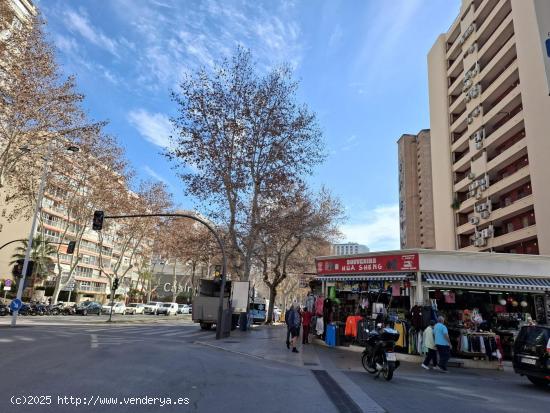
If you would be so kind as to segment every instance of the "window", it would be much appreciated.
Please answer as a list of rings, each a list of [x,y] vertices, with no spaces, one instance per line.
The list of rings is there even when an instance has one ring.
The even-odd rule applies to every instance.
[[[512,232],[514,231],[514,227],[513,223],[509,222],[508,224],[507,222],[507,232]]]

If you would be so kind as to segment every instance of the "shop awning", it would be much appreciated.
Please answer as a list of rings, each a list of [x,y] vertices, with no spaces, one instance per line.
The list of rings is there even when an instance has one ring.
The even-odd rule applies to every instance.
[[[425,282],[440,286],[478,287],[488,288],[518,290],[550,291],[550,278],[500,276],[478,275],[468,274],[446,273],[423,273],[423,278]]]
[[[356,282],[365,281],[389,281],[404,280],[410,277],[412,277],[413,273],[365,273],[363,274],[355,274],[351,275],[347,274],[333,275],[321,276],[317,276],[315,280],[326,281],[358,281]]]

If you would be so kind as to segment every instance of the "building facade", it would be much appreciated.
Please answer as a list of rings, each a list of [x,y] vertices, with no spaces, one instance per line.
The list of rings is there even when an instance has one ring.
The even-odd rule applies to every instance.
[[[369,252],[369,248],[365,245],[363,245],[356,243],[348,242],[350,243],[332,244],[330,248],[332,255],[345,255],[363,253]]]
[[[405,134],[398,141],[399,192],[400,243],[402,248],[435,248],[435,241],[433,211],[432,175],[431,169],[430,130],[421,130],[417,135]]]
[[[550,42],[549,38],[550,4],[545,0],[463,0],[459,15],[446,33],[440,35],[428,55],[432,170],[434,203],[435,247],[442,250],[486,251],[527,254],[550,254],[550,192],[548,185],[550,150],[550,99],[549,94]]]

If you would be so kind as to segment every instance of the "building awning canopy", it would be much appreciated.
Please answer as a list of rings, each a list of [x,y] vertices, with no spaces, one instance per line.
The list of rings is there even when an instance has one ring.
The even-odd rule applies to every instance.
[[[446,273],[433,273],[429,272],[423,274],[424,281],[430,284],[439,286],[475,288],[487,288],[505,290],[550,291],[550,277],[528,277],[506,276],[495,276],[468,274]]]
[[[346,274],[321,276],[317,276],[316,279],[322,281],[355,281],[359,282],[364,281],[391,281],[404,280],[408,278],[413,275],[410,273],[366,273],[362,274],[352,274],[354,275]]]

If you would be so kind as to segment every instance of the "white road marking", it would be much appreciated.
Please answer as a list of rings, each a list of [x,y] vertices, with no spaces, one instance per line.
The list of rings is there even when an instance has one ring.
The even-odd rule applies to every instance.
[[[97,336],[96,334],[91,334],[91,348],[96,348],[98,347],[98,343]]]
[[[10,343],[14,341],[12,339],[0,338],[0,343]]]

